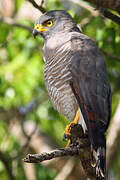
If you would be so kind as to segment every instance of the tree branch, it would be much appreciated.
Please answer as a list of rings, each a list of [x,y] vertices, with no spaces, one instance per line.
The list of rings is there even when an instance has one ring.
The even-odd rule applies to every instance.
[[[100,14],[98,10],[94,10],[96,9],[94,8],[87,3],[83,1],[77,0],[70,0],[71,2],[76,4],[83,8],[84,9],[85,9],[90,12],[92,16],[96,17]]]
[[[6,157],[4,153],[1,151],[0,152],[0,159],[3,163],[5,167],[8,174],[10,180],[15,180],[14,175],[13,177],[12,171],[9,165],[9,161]]]
[[[83,133],[83,131],[80,124],[76,125],[73,125],[71,132],[71,146],[67,148],[63,148],[55,150],[51,152],[47,152],[40,154],[28,154],[23,160],[24,162],[31,163],[38,163],[47,160],[53,159],[57,157],[70,156],[75,156],[75,155],[79,156],[80,159],[83,167],[87,176],[93,180],[97,180],[96,179],[100,180],[102,178],[100,177],[96,177],[95,168],[94,169],[91,165],[90,150],[90,144],[88,139]]]
[[[108,136],[107,147],[108,147],[107,150],[107,169],[109,169],[110,168],[113,161],[115,160],[117,152],[119,151],[120,143],[120,125],[119,127],[120,123],[120,103],[119,103],[115,114],[113,118],[112,123],[109,130]]]
[[[96,17],[100,15],[100,13],[101,11],[101,13],[104,17],[108,18],[113,21],[117,23],[118,24],[120,24],[120,17],[114,14],[109,11],[103,6],[102,5],[103,5],[101,1],[101,3],[100,5],[99,1],[95,0],[87,0],[93,3],[97,4],[97,9],[101,9],[100,10],[100,12],[91,6],[85,2],[77,0],[69,0],[72,2],[79,5],[80,6],[85,9],[89,11],[93,17]]]
[[[85,0],[94,4],[99,8],[100,7],[107,8],[117,11],[119,14],[120,10],[120,4],[119,0]]]
[[[120,57],[117,56],[113,54],[102,49],[101,50],[105,55],[114,60],[120,62]]]
[[[105,8],[101,8],[100,11],[104,16],[104,17],[108,18],[113,21],[117,23],[118,24],[120,24],[120,17],[112,13],[106,9]]]
[[[79,152],[77,147],[72,148],[70,147],[68,148],[63,148],[52,151],[47,153],[45,152],[46,153],[36,154],[29,154],[25,157],[27,158],[22,159],[25,161],[23,162],[32,163],[39,163],[43,161],[52,159],[57,157],[70,156],[76,155],[80,154],[77,152]]]
[[[65,180],[67,179],[67,178],[71,173],[73,169],[76,164],[75,160],[72,158],[70,159],[69,159],[65,165],[64,165],[62,169],[54,180],[62,180],[60,179]]]
[[[27,0],[31,3],[32,3],[33,6],[43,13],[47,12],[46,11],[45,8],[42,7],[43,3],[43,1],[42,1],[40,6],[33,0]]]
[[[29,26],[25,26],[27,25],[20,24],[16,22],[14,22],[16,21],[11,18],[5,17],[1,17],[0,15],[0,22],[3,22],[12,26],[22,28],[28,30],[30,32],[32,32],[32,28]]]

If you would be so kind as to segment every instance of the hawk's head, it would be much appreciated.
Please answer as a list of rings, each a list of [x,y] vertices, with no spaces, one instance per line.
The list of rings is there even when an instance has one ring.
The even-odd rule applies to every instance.
[[[34,37],[39,34],[43,36],[46,40],[46,38],[51,36],[52,35],[54,36],[56,33],[67,32],[65,31],[69,32],[74,30],[75,31],[80,31],[72,17],[65,11],[63,10],[54,10],[47,12],[44,14],[36,21],[35,26],[33,32]]]

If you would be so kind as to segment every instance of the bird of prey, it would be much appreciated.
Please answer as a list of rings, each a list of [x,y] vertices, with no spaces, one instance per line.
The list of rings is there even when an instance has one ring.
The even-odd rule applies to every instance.
[[[88,132],[88,136],[91,144],[91,159],[92,165],[96,167],[96,174],[104,177],[105,173],[106,159],[106,131],[108,127],[110,121],[111,111],[111,89],[107,73],[104,57],[94,42],[87,36],[82,33],[77,25],[73,19],[66,11],[62,10],[52,10],[44,14],[36,21],[35,26],[33,32],[34,37],[39,34],[45,39],[44,48],[43,47],[44,52],[45,70],[44,75],[47,89],[54,106],[58,111],[60,113],[66,116],[67,118],[75,123],[79,123],[82,126],[84,133]]]

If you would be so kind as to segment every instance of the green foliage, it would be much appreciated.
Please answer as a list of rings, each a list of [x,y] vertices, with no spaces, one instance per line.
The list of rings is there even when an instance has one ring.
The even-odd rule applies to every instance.
[[[57,173],[54,169],[50,168],[43,168],[43,166],[36,164],[35,167],[36,167],[36,171],[37,179],[41,180],[45,180],[50,179],[48,180],[53,180],[57,174]]]
[[[4,23],[0,23],[0,31],[1,29],[0,42],[3,43],[5,43],[3,42],[7,39],[10,29],[9,25],[8,25]]]

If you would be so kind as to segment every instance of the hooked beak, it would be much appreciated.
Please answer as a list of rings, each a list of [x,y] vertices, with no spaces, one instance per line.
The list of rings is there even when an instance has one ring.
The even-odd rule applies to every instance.
[[[34,29],[33,28],[33,33],[32,31],[34,38],[40,33],[38,30]]]
[[[33,32],[34,39],[38,34],[41,34],[45,31],[49,31],[49,29],[44,27],[44,25],[38,24],[37,24],[34,29]]]

